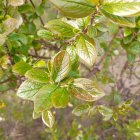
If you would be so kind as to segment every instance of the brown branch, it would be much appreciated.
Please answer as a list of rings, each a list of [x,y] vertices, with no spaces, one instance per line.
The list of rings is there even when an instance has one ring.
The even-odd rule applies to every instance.
[[[90,25],[86,27],[83,31],[83,32],[85,35],[88,31],[89,26],[93,24],[95,15],[97,14],[97,10],[91,15],[90,20]]]
[[[6,0],[5,3],[5,11],[4,18],[5,18],[8,12],[8,0]]]
[[[8,83],[7,82],[11,79],[7,79],[5,80],[0,82],[0,84]]]

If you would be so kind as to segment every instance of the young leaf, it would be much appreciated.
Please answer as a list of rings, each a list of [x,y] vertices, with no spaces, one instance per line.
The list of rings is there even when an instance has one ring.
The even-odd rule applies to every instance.
[[[111,20],[111,21],[120,25],[123,26],[131,27],[132,28],[136,26],[135,19],[136,18],[130,17],[122,17],[114,15],[113,15],[109,13],[104,10],[101,9],[102,14]]]
[[[70,56],[71,63],[72,65],[76,63],[78,61],[78,57],[76,51],[76,47],[74,46],[68,46],[66,50],[69,54]]]
[[[54,38],[52,33],[50,31],[43,29],[41,31],[40,29],[37,33],[38,36],[45,39],[50,40]]]
[[[59,37],[64,37],[69,38],[74,36],[75,34],[75,30],[77,33],[78,30],[74,28],[74,27],[69,24],[65,22],[60,20],[61,19],[54,19],[56,20],[52,20],[48,22],[45,26],[45,28],[51,31],[51,32]]]
[[[114,15],[119,16],[128,16],[126,17],[136,16],[140,15],[140,1],[138,0],[104,0],[102,4],[102,7],[101,8],[107,12]]]
[[[36,62],[33,66],[35,68],[42,68],[47,66],[46,63],[46,61],[44,60],[40,60]]]
[[[88,112],[90,108],[91,107],[87,104],[81,104],[83,105],[79,105],[74,108],[72,112],[74,115],[79,116],[83,115],[84,114],[88,113]]]
[[[42,88],[44,84],[39,83],[28,80],[27,80],[23,82],[20,86],[17,92],[17,96],[18,96],[23,99],[28,100],[34,100],[34,98],[36,94],[37,92],[38,94],[38,91]]]
[[[77,1],[73,0],[49,0],[52,4],[55,4],[53,5],[63,13],[61,14],[64,14],[66,16],[76,18],[80,18],[85,17],[89,15],[95,11],[95,7],[94,3],[89,0],[75,0]]]
[[[5,29],[4,35],[7,35],[14,31],[16,29],[18,22],[15,18],[9,18],[5,20],[3,24]]]
[[[32,69],[30,70],[25,73],[25,77],[27,77],[27,78],[36,82],[44,83],[48,83],[49,82],[49,78],[47,72],[43,69]]]
[[[102,115],[104,118],[102,118],[106,121],[110,119],[113,115],[113,113],[112,109],[106,107],[101,105],[100,107],[99,105],[99,111]]]
[[[44,111],[42,113],[42,120],[44,124],[50,128],[52,128],[54,124],[55,120],[54,116],[52,112],[48,110]]]
[[[69,74],[71,67],[70,57],[68,53],[66,51],[62,51],[57,54],[56,55],[53,59],[52,64],[52,70],[51,74],[55,82],[59,82],[63,79]]]
[[[13,72],[14,72],[18,74],[23,76],[26,72],[32,68],[29,64],[23,61],[21,61],[17,63],[13,66]]]
[[[6,35],[4,34],[0,34],[0,46],[1,46],[5,43],[6,39]]]
[[[8,4],[15,7],[18,6],[19,6],[24,4],[24,0],[8,0]]]
[[[127,52],[133,55],[137,55],[140,54],[140,42],[139,41],[135,41],[133,42],[128,46],[126,48]]]
[[[51,97],[53,106],[56,108],[64,108],[66,105],[67,107],[67,105],[69,101],[69,96],[68,91],[64,88],[57,88],[53,93]]]
[[[95,82],[85,78],[77,78],[79,79],[75,79],[73,85],[75,86],[71,87],[70,92],[77,98],[81,100],[88,101],[90,102],[98,100],[104,96],[105,95],[98,86]]]
[[[48,85],[50,84],[43,86],[38,92],[35,97],[34,104],[34,111],[37,112],[41,112],[45,110],[50,109],[52,107],[52,103],[51,98],[52,94],[57,88],[57,86],[55,85]]]
[[[96,49],[94,41],[92,39],[92,43],[89,38],[87,38],[82,35],[78,37],[76,43],[76,47],[77,53],[80,59],[81,63],[82,63],[88,66],[89,67],[93,66],[93,64],[94,64],[97,57],[97,49]]]

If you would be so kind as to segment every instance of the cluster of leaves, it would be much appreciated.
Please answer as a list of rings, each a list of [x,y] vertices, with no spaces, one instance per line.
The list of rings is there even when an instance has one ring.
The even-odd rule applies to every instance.
[[[24,76],[26,79],[20,86],[16,94],[21,98],[26,100],[30,100],[34,102],[34,107],[33,118],[37,118],[42,115],[43,122],[49,127],[53,127],[54,121],[54,115],[52,112],[54,108],[64,108],[76,98],[82,100],[86,104],[78,105],[73,111],[73,113],[78,116],[85,114],[91,114],[94,112],[99,111],[103,116],[105,120],[109,120],[112,116],[116,121],[120,114],[124,114],[131,104],[129,101],[123,103],[116,108],[111,109],[102,105],[92,107],[91,102],[94,102],[102,98],[105,94],[99,87],[99,85],[95,81],[85,78],[81,78],[78,70],[80,63],[84,64],[87,68],[92,70],[93,66],[98,64],[95,63],[98,55],[99,45],[101,43],[104,50],[109,51],[107,46],[103,47],[103,43],[99,42],[99,37],[102,32],[106,32],[109,30],[107,24],[102,24],[109,20],[111,24],[114,23],[122,27],[125,27],[124,35],[125,37],[119,42],[128,53],[128,60],[133,61],[140,52],[139,33],[140,21],[138,16],[140,15],[140,2],[137,0],[93,0],[49,0],[50,5],[55,7],[64,15],[63,18],[51,20],[45,24],[40,16],[43,15],[46,1],[43,0],[37,8],[33,2],[29,3],[22,0],[6,0],[5,4],[3,0],[0,6],[2,7],[0,21],[1,19],[0,30],[0,46],[4,48],[0,53],[3,55],[0,61],[2,72],[6,69],[12,75],[14,80],[20,76]],[[41,48],[38,43],[39,39],[44,40],[52,47],[58,46],[59,52],[54,57],[46,62],[45,60],[35,61],[27,56],[34,50],[36,54],[35,57],[38,58],[37,50]],[[33,20],[39,19],[44,28],[37,30]],[[12,72],[16,73],[18,75],[14,75]],[[12,16],[8,15],[10,12]],[[7,9],[10,7],[10,11]],[[87,102],[90,102],[88,105]]]

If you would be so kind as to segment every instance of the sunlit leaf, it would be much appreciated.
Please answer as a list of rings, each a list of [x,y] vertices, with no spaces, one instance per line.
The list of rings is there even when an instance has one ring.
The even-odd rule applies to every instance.
[[[42,113],[42,120],[45,125],[50,128],[52,128],[54,124],[55,120],[54,116],[52,112],[48,110],[44,111]]]
[[[77,62],[78,58],[76,51],[76,47],[74,46],[68,46],[66,50],[69,54],[70,56],[71,64],[73,64]]]
[[[36,67],[39,68],[46,67],[47,66],[45,61],[44,60],[40,60],[36,62],[33,66],[35,69]]]
[[[43,30],[39,30],[37,33],[37,35],[41,38],[43,38],[49,40],[53,39],[53,35],[50,31],[42,29]]]
[[[23,61],[21,61],[17,63],[13,66],[13,72],[14,72],[20,75],[24,75],[26,72],[32,68],[29,64]]]
[[[51,99],[52,97],[52,102],[54,107],[58,108],[62,108],[66,107],[69,101],[69,95],[68,91],[64,88],[57,88],[53,93]]]
[[[109,13],[104,10],[101,10],[102,14],[108,18],[113,22],[122,26],[133,27],[137,26],[136,25],[135,20],[135,18],[131,17],[122,17],[114,15],[113,15]]]
[[[75,0],[77,1],[73,0],[49,0],[52,4],[54,4],[56,8],[60,10],[62,13],[63,14],[66,16],[70,17],[77,18],[85,17],[89,15],[93,12],[95,11],[95,6],[91,0]]]
[[[90,108],[91,107],[87,104],[81,104],[83,105],[79,105],[74,108],[72,112],[74,115],[79,116],[83,115],[84,114],[88,113],[88,112]]]
[[[14,31],[16,29],[18,22],[15,18],[9,18],[5,20],[3,24],[5,29],[4,35],[7,35]]]
[[[0,34],[0,46],[4,44],[6,40],[6,35],[4,34]]]
[[[35,82],[28,80],[27,80],[23,82],[18,89],[17,93],[17,97],[18,96],[23,99],[28,100],[34,100],[34,98],[36,94],[37,92],[38,94],[38,92],[40,89],[40,87],[41,89],[44,84],[38,83],[39,82]]]
[[[48,83],[49,82],[49,78],[47,72],[43,69],[32,69],[28,71],[27,71],[25,75],[25,77],[26,77],[31,80],[38,82],[44,83]]]
[[[14,7],[19,6],[24,4],[24,0],[8,0],[8,4],[12,6],[16,6]]]
[[[89,67],[93,66],[93,64],[94,64],[97,57],[97,49],[96,49],[94,41],[89,39],[90,38],[87,38],[82,35],[78,37],[76,41],[76,47],[77,53],[80,59],[80,62],[88,66]]]
[[[77,98],[81,100],[88,101],[90,102],[98,100],[104,96],[105,95],[103,91],[98,87],[97,83],[95,83],[95,82],[85,78],[77,78],[79,79],[75,79],[73,84],[75,85],[72,87],[71,86],[70,92]]]
[[[101,113],[104,118],[102,118],[106,121],[110,119],[113,115],[113,113],[112,109],[106,107],[102,105],[100,106],[99,107],[99,112]]]
[[[45,110],[50,109],[52,107],[52,103],[51,98],[52,94],[57,88],[57,86],[56,85],[52,85],[48,84],[48,85],[43,86],[38,92],[35,97],[34,104],[34,111],[37,112],[41,112]]]
[[[133,16],[140,15],[140,1],[138,0],[104,0],[102,4],[102,9],[111,14],[119,16],[126,16],[130,17]]]
[[[54,19],[56,20],[52,20],[48,22],[45,26],[45,28],[51,31],[51,32],[59,37],[64,37],[68,38],[73,37],[78,30],[74,28],[74,27],[69,24],[65,22],[60,20],[61,19]]]
[[[67,76],[70,71],[71,67],[70,57],[68,53],[66,51],[62,51],[57,54],[56,55],[53,59],[52,64],[53,65],[52,68],[52,73],[51,73],[53,78],[55,82],[59,82]]]

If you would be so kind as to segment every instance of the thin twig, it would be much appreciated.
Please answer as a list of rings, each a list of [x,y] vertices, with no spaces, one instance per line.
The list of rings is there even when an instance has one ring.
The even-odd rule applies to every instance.
[[[39,56],[40,55],[37,56],[33,54],[29,54],[29,56],[36,58],[43,59],[51,59],[51,57]]]
[[[39,16],[40,21],[43,26],[45,25],[43,20],[41,16]],[[32,0],[29,0],[35,10],[35,7],[36,9],[35,5]]]
[[[6,53],[7,53],[8,57],[9,60],[11,65],[15,65],[14,64],[12,57],[12,56],[7,45],[4,45]]]

